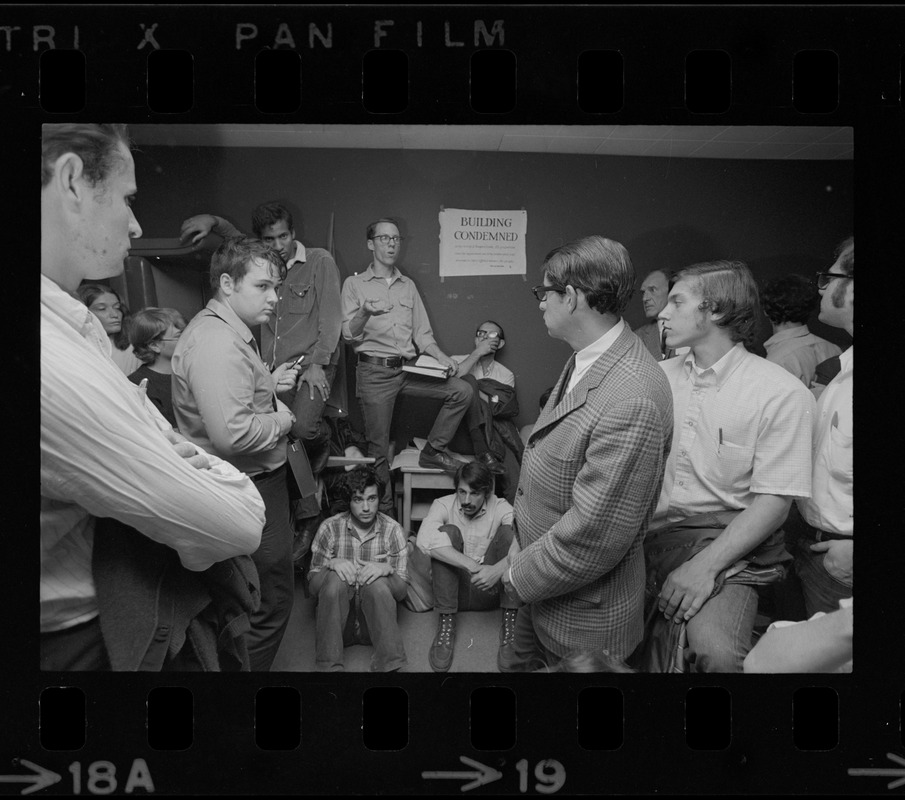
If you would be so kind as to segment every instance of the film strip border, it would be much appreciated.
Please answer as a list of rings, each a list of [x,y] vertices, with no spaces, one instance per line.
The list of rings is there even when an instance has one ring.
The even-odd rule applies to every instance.
[[[788,124],[837,124],[853,117],[856,107],[901,108],[904,46],[896,34],[901,9],[807,8],[727,8],[659,7],[628,9],[584,7],[314,7],[144,7],[128,8],[46,8],[40,13],[10,6],[0,17],[3,109],[62,115],[118,112],[133,121],[223,121],[223,117],[279,123],[292,121],[450,123],[468,121],[595,123],[635,121],[676,124],[759,124],[779,118]]]
[[[44,7],[11,6],[0,9],[0,116],[5,144],[32,141],[39,122],[74,118],[171,123],[235,122],[596,124],[854,125],[858,142],[858,226],[876,263],[891,263],[903,253],[894,198],[902,172],[904,13],[899,7],[748,8],[378,7]],[[36,646],[10,647],[2,703],[6,726],[0,749],[0,792],[82,793],[400,793],[491,791],[500,793],[721,792],[881,793],[901,788],[905,770],[902,728],[901,609],[885,601],[869,579],[863,589],[870,617],[882,609],[882,621],[859,618],[859,639],[884,643],[876,649],[858,645],[855,675],[724,678],[633,676],[620,681],[599,676],[406,676],[393,684],[349,675],[341,683],[304,675],[245,676],[201,681],[188,676],[63,676],[35,673]],[[38,577],[31,547],[14,553],[24,580],[9,583],[3,595],[8,608],[19,607]],[[891,581],[895,550],[865,544],[864,575]],[[23,614],[9,622],[8,641],[30,642],[37,614]],[[25,187],[30,161],[9,164],[12,186],[21,167]]]

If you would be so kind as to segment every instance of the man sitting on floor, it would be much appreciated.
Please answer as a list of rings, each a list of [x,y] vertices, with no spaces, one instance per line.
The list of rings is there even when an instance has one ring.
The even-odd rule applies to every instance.
[[[370,666],[371,672],[389,672],[401,669],[407,662],[397,619],[397,603],[405,598],[408,584],[406,538],[400,525],[377,509],[384,488],[373,467],[361,467],[349,472],[341,491],[348,504],[348,511],[332,516],[322,523],[312,544],[312,564],[309,574],[309,590],[317,598],[316,619],[316,671],[343,671],[344,636],[351,607],[360,608],[374,650]]]
[[[439,620],[438,630],[429,652],[430,667],[436,672],[448,672],[453,659],[456,629],[457,611],[479,611],[502,607],[498,664],[501,670],[510,662],[516,615],[520,603],[506,592],[501,581],[513,535],[513,509],[505,499],[494,495],[494,475],[488,467],[478,462],[462,464],[455,477],[456,493],[436,499],[419,527],[417,545],[432,557],[432,583]]]

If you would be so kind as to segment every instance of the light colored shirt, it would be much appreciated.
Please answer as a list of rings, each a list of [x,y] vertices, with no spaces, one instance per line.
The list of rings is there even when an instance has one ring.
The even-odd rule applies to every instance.
[[[382,357],[396,357],[411,358],[416,355],[415,345],[423,353],[432,345],[436,345],[426,310],[414,282],[402,275],[396,267],[390,280],[374,275],[372,264],[365,272],[346,278],[342,291],[342,310],[343,314],[342,333],[344,339],[353,345],[354,352]],[[357,337],[353,337],[349,323],[366,301],[371,299],[379,300],[393,307],[388,313],[370,316],[366,322],[362,333]]]
[[[142,366],[143,362],[134,354],[133,346],[129,345],[125,350],[119,350],[111,341],[111,346],[110,351],[112,360],[127,377]]]
[[[840,354],[842,350],[836,345],[811,333],[805,324],[797,327],[777,332],[764,342],[766,353],[766,359],[783,367],[809,387],[814,377],[817,365],[827,359]]]
[[[426,517],[422,520],[417,537],[417,544],[423,551],[429,551],[435,548],[452,546],[448,534],[438,529],[442,526],[452,524],[458,527],[463,537],[464,555],[481,564],[487,548],[501,525],[512,525],[513,509],[509,502],[492,494],[486,500],[481,510],[473,517],[468,517],[461,508],[456,493],[435,499]]]
[[[342,319],[339,272],[334,260],[328,251],[316,247],[307,252],[301,242],[295,241],[295,254],[287,261],[287,276],[277,290],[278,301],[275,313],[261,328],[262,358],[272,368],[306,353],[302,367],[312,364],[326,365],[337,363],[339,354],[338,346]]]
[[[703,370],[696,365],[693,354],[660,362],[673,391],[674,423],[672,446],[666,465],[664,481],[651,529],[698,513],[746,509],[758,494],[798,497],[809,497],[811,489],[811,429],[815,403],[811,393],[785,370],[747,351],[739,342],[715,364]]]
[[[401,525],[390,517],[382,513],[378,513],[370,530],[364,536],[356,530],[351,520],[351,514],[347,511],[329,518],[320,525],[311,546],[312,559],[309,574],[314,574],[328,568],[330,560],[334,558],[349,560],[357,558],[362,562],[373,562],[390,565],[399,577],[408,583],[407,562],[407,541]]]
[[[61,630],[88,621],[98,614],[91,565],[95,517],[114,517],[154,540],[175,549],[184,567],[198,571],[230,557],[254,552],[259,546],[265,510],[257,489],[247,477],[219,459],[210,455],[211,469],[198,470],[181,457],[162,433],[171,427],[139,388],[127,380],[110,358],[110,342],[100,322],[85,306],[46,277],[41,277],[41,631]]]
[[[818,400],[813,431],[814,446],[811,499],[798,500],[799,509],[805,520],[816,529],[853,536],[853,345],[840,356],[841,370],[828,385]]]
[[[250,476],[280,468],[287,460],[287,433],[292,423],[292,414],[284,407],[276,411],[275,381],[259,355],[250,330],[228,304],[213,299],[191,321],[181,335],[172,359],[173,379],[173,404],[180,432],[196,444],[228,461]]]
[[[575,365],[566,389],[566,393],[570,392],[583,376],[594,364],[601,355],[613,344],[625,327],[624,319],[620,319],[612,328],[594,342],[576,353],[575,358]]]
[[[489,367],[485,370],[480,359],[474,365],[469,373],[477,379],[483,379],[487,378],[495,380],[503,384],[513,387],[515,386],[515,377],[511,370],[503,365],[498,363],[495,359],[491,361]],[[455,355],[451,358],[458,363],[461,363],[467,359],[469,355]]]

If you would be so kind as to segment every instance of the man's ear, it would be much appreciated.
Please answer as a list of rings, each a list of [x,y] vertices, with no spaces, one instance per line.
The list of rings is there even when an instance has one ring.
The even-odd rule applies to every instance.
[[[81,157],[74,153],[68,152],[60,156],[54,164],[53,180],[56,184],[63,200],[69,205],[79,206],[85,200],[85,194],[90,188],[84,178],[84,165]]]
[[[222,273],[219,278],[219,289],[227,296],[231,295],[235,289],[235,284],[231,276],[227,273]]]
[[[367,241],[367,245],[369,250],[374,251],[374,245],[373,240],[369,238]]]
[[[498,351],[504,347],[505,342],[506,341],[502,338],[499,339],[499,344],[497,350]]]

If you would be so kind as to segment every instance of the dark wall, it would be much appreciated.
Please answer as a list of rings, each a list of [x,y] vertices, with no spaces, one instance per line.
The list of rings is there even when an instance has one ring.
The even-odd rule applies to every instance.
[[[395,216],[406,239],[400,267],[419,284],[439,345],[448,355],[471,351],[476,324],[491,317],[503,325],[508,341],[499,359],[516,373],[522,410],[518,423],[532,422],[540,393],[554,382],[570,351],[567,345],[548,337],[529,287],[541,281],[540,264],[550,248],[584,235],[601,234],[624,243],[633,259],[638,283],[653,268],[677,269],[697,261],[725,258],[746,260],[760,282],[792,271],[809,275],[831,264],[834,246],[853,231],[853,162],[836,161],[750,161],[447,151],[188,148],[154,146],[135,152],[139,199],[135,209],[147,238],[176,237],[184,217],[203,212],[217,213],[250,232],[250,212],[259,201],[280,200],[293,210],[297,235],[308,246],[326,245],[331,212],[335,215],[335,254],[343,277],[368,267],[365,227],[374,217]],[[517,277],[438,278],[438,214],[441,206],[483,210],[524,208],[528,211],[527,280]],[[644,321],[638,291],[625,314],[632,328]],[[846,347],[845,335],[814,322],[811,330]],[[761,341],[771,334],[765,319]]]

